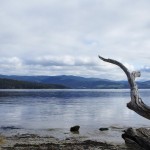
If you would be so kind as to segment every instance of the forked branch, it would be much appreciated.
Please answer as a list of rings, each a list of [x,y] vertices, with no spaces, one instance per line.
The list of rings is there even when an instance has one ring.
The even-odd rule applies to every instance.
[[[107,59],[100,56],[99,57],[100,59],[106,62],[114,64],[120,67],[125,73],[127,77],[130,87],[130,92],[131,100],[128,104],[127,102],[127,107],[132,110],[136,112],[138,114],[150,120],[150,107],[145,104],[144,103],[140,97],[138,90],[138,87],[135,81],[136,76],[137,77],[141,77],[139,76],[141,75],[139,71],[134,71],[130,73],[128,69],[121,63],[115,60],[111,59]]]

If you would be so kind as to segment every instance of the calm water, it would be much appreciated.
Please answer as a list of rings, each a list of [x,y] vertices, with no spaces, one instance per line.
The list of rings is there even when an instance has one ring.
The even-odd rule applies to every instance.
[[[133,126],[137,127],[144,126],[150,126],[150,121],[143,118],[138,115],[126,107],[126,103],[130,100],[129,94],[129,90],[0,90],[0,126],[17,126],[25,128],[69,128],[70,126],[77,125],[84,126],[82,127],[98,128],[102,126],[119,126],[124,127]],[[144,102],[150,105],[150,90],[140,90],[141,96]]]

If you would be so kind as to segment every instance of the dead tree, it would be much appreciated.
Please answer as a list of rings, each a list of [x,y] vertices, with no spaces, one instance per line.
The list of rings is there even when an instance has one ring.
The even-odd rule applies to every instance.
[[[150,120],[150,106],[147,106],[142,100],[139,94],[138,87],[135,81],[135,78],[140,76],[141,75],[139,71],[135,71],[131,72],[121,63],[115,60],[111,59],[107,59],[100,56],[99,57],[100,59],[106,62],[114,64],[120,67],[125,73],[127,77],[130,88],[130,92],[131,100],[128,104],[127,102],[127,107],[143,117]],[[141,147],[147,150],[150,150],[150,130],[145,128],[135,129],[131,128],[125,131],[125,134],[122,135],[122,136],[125,140],[128,143],[132,141],[133,142],[137,144]]]

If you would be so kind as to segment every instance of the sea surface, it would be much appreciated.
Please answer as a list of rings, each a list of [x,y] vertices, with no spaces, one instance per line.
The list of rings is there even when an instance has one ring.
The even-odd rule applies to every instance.
[[[130,102],[130,92],[128,89],[124,90],[120,89],[98,90],[88,89],[84,90],[77,89],[79,90],[70,90],[65,90],[0,90],[0,127],[8,126],[12,126],[25,128],[30,129],[37,129],[60,128],[68,128],[75,125],[79,125],[85,128],[94,128],[115,126],[124,127],[130,127],[128,126],[137,127],[150,127],[150,120],[145,119],[126,107],[126,103]],[[143,100],[146,104],[150,105],[150,90],[140,90],[140,94]]]

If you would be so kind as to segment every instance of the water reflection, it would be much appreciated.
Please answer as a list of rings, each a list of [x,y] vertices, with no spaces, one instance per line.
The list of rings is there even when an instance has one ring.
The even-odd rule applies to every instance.
[[[0,126],[14,125],[21,126],[27,128],[67,128],[71,126],[79,124],[80,126],[89,127],[112,126],[116,125],[119,126],[145,126],[143,125],[149,126],[149,121],[139,116],[135,113],[127,108],[126,104],[130,99],[129,94],[129,90],[32,90],[6,91],[0,91],[0,118],[4,122],[0,122]],[[141,91],[142,98],[146,98],[146,102],[149,103],[147,98],[150,96],[149,91]]]

